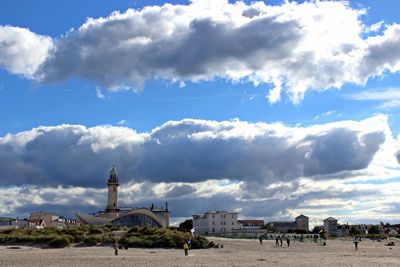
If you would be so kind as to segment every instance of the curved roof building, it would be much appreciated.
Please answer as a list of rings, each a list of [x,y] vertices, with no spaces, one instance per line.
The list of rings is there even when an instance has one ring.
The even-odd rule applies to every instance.
[[[100,225],[111,224],[131,227],[136,226],[169,227],[169,213],[167,203],[165,208],[155,208],[152,204],[150,208],[119,208],[118,203],[118,192],[119,180],[114,166],[110,172],[110,176],[108,180],[108,203],[106,209],[98,212],[94,215],[78,212],[76,214],[77,219],[81,224],[92,225]]]

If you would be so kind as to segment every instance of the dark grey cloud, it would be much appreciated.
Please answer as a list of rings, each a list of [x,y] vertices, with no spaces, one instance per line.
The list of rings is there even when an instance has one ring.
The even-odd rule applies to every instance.
[[[366,168],[377,150],[385,140],[385,134],[382,132],[376,132],[367,134],[359,137],[351,130],[344,128],[338,128],[340,129],[335,129],[317,138],[313,137],[306,137],[313,139],[311,151],[309,155],[309,159],[306,164],[304,171],[305,176],[319,175],[322,173],[337,173],[340,168],[343,171],[354,170],[358,170]]]
[[[212,179],[228,179],[244,182],[246,188],[256,197],[259,186],[279,182],[292,182],[303,176],[326,179],[339,173],[366,169],[379,148],[385,141],[386,133],[381,130],[386,122],[377,122],[379,126],[373,129],[365,121],[331,125],[322,125],[318,131],[313,128],[293,128],[276,125],[260,124],[231,121],[220,122],[188,120],[169,122],[148,133],[139,134],[129,128],[105,126],[89,128],[82,126],[63,125],[54,127],[42,127],[14,135],[8,135],[0,139],[0,186],[25,185],[34,185],[102,187],[110,167],[115,164],[120,175],[121,183],[138,182],[197,182]],[[188,186],[174,188],[170,194],[183,193],[192,191]]]
[[[135,24],[139,23],[137,16],[132,16],[124,19],[107,21],[98,25],[91,25],[86,29],[71,32],[59,40],[56,47],[49,55],[38,71],[38,75],[46,82],[60,81],[72,76],[77,76],[88,79],[94,80],[109,87],[133,83],[138,86],[147,79],[153,79],[157,76],[169,79],[194,79],[201,77],[226,76],[226,69],[234,69],[239,64],[244,68],[261,69],[267,60],[276,61],[290,56],[292,49],[300,39],[299,26],[295,21],[278,22],[275,17],[260,18],[238,27],[232,22],[218,22],[210,18],[193,20],[187,25],[188,29],[185,33],[177,32],[177,36],[165,37],[144,45],[146,38],[158,38],[138,28]],[[129,45],[122,45],[131,40],[138,40]]]
[[[382,74],[383,72],[388,70],[392,72],[396,72],[400,69],[399,65],[400,59],[400,24],[394,24],[387,28],[384,35],[371,38],[367,46],[365,54],[362,59],[360,63],[360,77],[366,80],[372,75]]]
[[[195,188],[189,185],[181,185],[179,186],[175,186],[165,194],[165,197],[168,198],[174,198],[184,196],[195,192],[196,190]]]

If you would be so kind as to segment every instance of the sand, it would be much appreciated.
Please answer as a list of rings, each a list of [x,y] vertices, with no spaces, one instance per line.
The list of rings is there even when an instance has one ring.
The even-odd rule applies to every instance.
[[[400,242],[398,243],[399,247],[386,247],[383,242],[362,241],[359,245],[359,251],[355,251],[353,241],[328,241],[327,246],[312,244],[292,243],[289,249],[284,242],[282,248],[275,248],[275,241],[264,241],[264,245],[260,246],[258,240],[239,240],[212,238],[214,242],[223,244],[225,248],[217,249],[192,250],[186,258],[182,249],[138,249],[120,250],[120,256],[114,256],[113,247],[73,247],[62,249],[44,249],[28,247],[21,247],[21,249],[9,249],[5,246],[0,246],[0,266],[34,267],[39,266],[86,266],[90,267],[113,266],[242,266],[364,266],[400,266]]]

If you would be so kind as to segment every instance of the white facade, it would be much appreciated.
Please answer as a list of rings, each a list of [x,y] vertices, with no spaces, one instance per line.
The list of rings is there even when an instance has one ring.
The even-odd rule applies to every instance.
[[[237,219],[239,214],[234,212],[216,211],[210,211],[200,215],[193,215],[193,227],[195,227],[197,233],[202,234],[212,234],[227,233],[231,233],[233,229],[238,229],[239,227]]]

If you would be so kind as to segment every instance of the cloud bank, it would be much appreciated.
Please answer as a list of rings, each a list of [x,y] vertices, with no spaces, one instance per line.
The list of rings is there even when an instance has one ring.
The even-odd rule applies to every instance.
[[[261,2],[246,4],[242,2],[230,3],[226,0],[210,1],[192,1],[186,5],[165,4],[161,6],[147,6],[139,10],[130,9],[125,12],[115,12],[108,17],[88,19],[80,28],[71,30],[57,39],[39,35],[24,29],[0,25],[0,66],[12,73],[20,74],[45,83],[62,81],[73,76],[95,81],[111,90],[135,89],[140,90],[147,79],[162,79],[176,81],[195,81],[208,80],[220,77],[232,81],[249,81],[255,84],[267,84],[272,87],[267,97],[271,103],[279,101],[283,93],[287,94],[294,103],[298,103],[308,90],[324,91],[330,88],[340,88],[346,83],[365,84],[369,78],[381,75],[385,72],[399,72],[400,63],[400,24],[385,25],[381,22],[371,26],[365,25],[361,19],[366,10],[352,8],[345,1],[287,2],[281,5],[271,6]],[[23,53],[14,53],[20,49]]]
[[[50,185],[99,187],[104,185],[104,177],[112,164],[116,164],[125,182],[138,181],[165,182],[198,182],[210,179],[226,179],[242,181],[247,185],[267,185],[275,182],[292,181],[300,177],[324,176],[345,171],[352,171],[365,169],[386,139],[385,120],[378,116],[361,122],[352,121],[314,126],[306,128],[285,126],[281,124],[251,123],[236,121],[225,121],[219,122],[187,119],[180,121],[170,121],[148,133],[140,133],[125,127],[101,126],[89,128],[79,125],[64,125],[49,127],[41,127],[13,135],[9,134],[0,139],[0,162],[1,178],[0,185]]]
[[[398,218],[390,212],[398,201],[396,191],[400,174],[396,155],[400,140],[392,137],[386,116],[378,115],[362,121],[342,121],[305,127],[292,127],[277,123],[250,123],[236,120],[230,121],[211,121],[187,119],[179,121],[170,121],[148,132],[140,133],[127,127],[99,126],[88,128],[81,125],[64,125],[35,128],[29,131],[6,135],[0,138],[0,198],[2,214],[26,214],[34,210],[49,210],[72,216],[75,211],[93,212],[104,207],[106,202],[106,182],[109,169],[115,163],[120,177],[120,201],[122,206],[145,206],[153,203],[161,205],[168,200],[173,217],[187,217],[193,214],[213,209],[235,210],[248,217],[261,217],[285,219],[300,213],[321,218],[334,215],[340,219],[362,218],[369,220],[387,216],[391,219]]]

